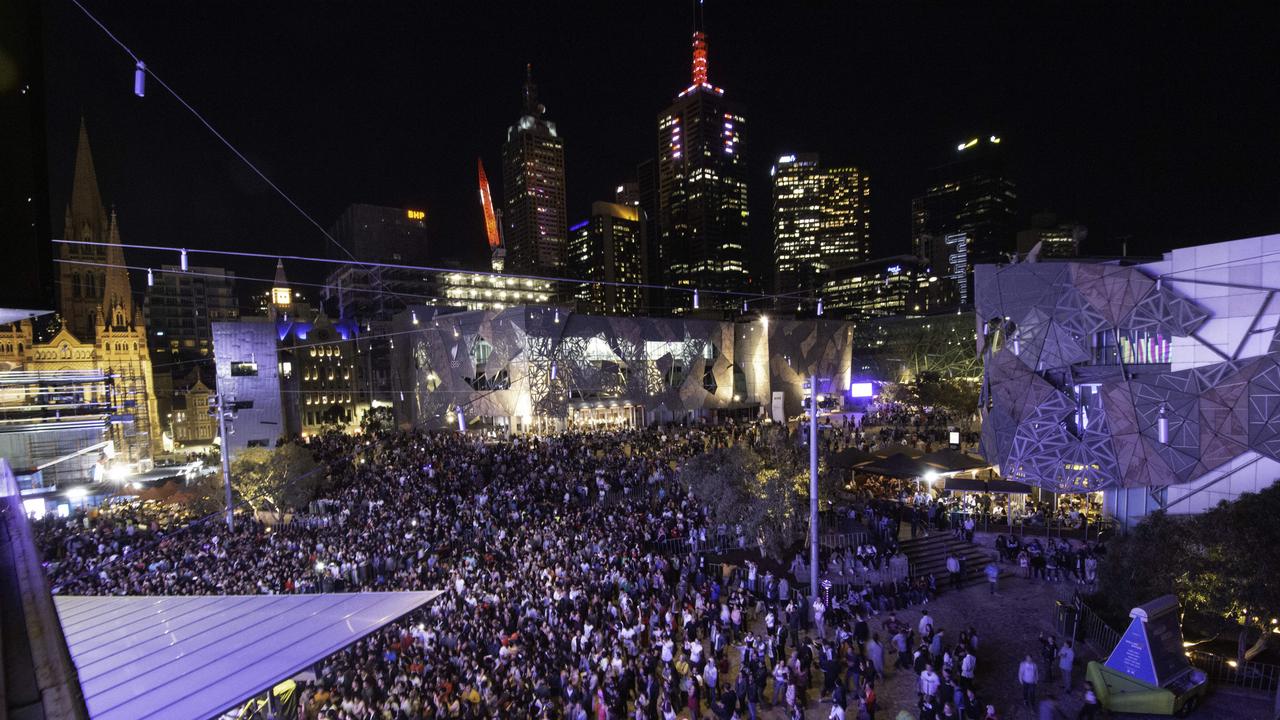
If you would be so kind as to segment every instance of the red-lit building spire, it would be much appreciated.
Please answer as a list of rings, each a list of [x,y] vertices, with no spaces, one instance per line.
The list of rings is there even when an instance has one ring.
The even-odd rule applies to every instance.
[[[692,86],[698,86],[708,84],[708,65],[706,37],[703,26],[702,0],[698,0],[695,7],[695,16],[692,49]]]

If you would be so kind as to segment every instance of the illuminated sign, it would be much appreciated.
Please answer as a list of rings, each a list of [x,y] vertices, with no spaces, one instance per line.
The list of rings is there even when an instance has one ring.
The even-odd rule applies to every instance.
[[[901,273],[902,269],[901,265],[893,265],[886,268],[887,272],[891,275],[897,275]]]
[[[780,164],[785,163],[790,163],[795,162],[796,158],[795,155],[789,154],[780,156],[778,161]]]
[[[966,142],[958,145],[957,150],[962,151],[968,148],[975,146],[979,142],[978,138],[973,138]]]
[[[411,210],[406,210],[406,217],[411,220],[425,220],[425,211],[419,210]]]
[[[287,305],[291,303],[291,294],[289,288],[272,288],[272,302],[277,305]]]
[[[850,387],[850,396],[856,398],[867,398],[874,397],[874,390],[873,383],[869,382],[851,382]]]

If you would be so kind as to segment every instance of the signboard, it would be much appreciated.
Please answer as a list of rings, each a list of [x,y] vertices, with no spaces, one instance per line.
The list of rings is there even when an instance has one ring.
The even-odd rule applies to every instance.
[[[784,393],[780,391],[774,391],[772,394],[772,399],[771,416],[773,421],[781,423],[785,422],[784,403],[783,399]]]
[[[1187,663],[1182,644],[1181,621],[1179,609],[1175,599],[1167,596],[1135,609],[1130,625],[1105,663],[1106,667],[1123,673],[1143,682],[1158,686],[1165,685],[1186,669]],[[1139,610],[1146,611],[1139,615]]]
[[[1135,617],[1105,663],[1107,667],[1152,685],[1158,685],[1155,669],[1143,620]]]
[[[852,382],[850,385],[850,395],[854,398],[870,398],[874,396],[874,390],[873,383],[869,382]]]

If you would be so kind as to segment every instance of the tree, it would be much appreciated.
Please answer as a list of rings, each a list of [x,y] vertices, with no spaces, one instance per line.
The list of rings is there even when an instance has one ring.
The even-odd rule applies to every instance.
[[[712,449],[693,458],[681,468],[680,478],[693,495],[708,506],[712,522],[730,527],[741,526],[749,537],[753,537],[769,556],[780,559],[807,525],[808,475],[798,461],[798,454],[780,431],[764,435],[757,451],[742,445]]]
[[[1094,599],[1113,617],[1124,618],[1128,609],[1170,592],[1179,596],[1188,615],[1208,624],[1207,632],[1237,632],[1240,660],[1254,658],[1280,637],[1273,631],[1272,619],[1280,618],[1280,556],[1274,551],[1280,544],[1280,486],[1274,485],[1261,492],[1243,494],[1235,501],[1222,503],[1202,515],[1187,517],[1171,517],[1162,512],[1153,513],[1128,534],[1113,541],[1100,571],[1100,591]],[[1250,648],[1248,639],[1257,633],[1257,639]]]
[[[287,508],[303,508],[314,499],[323,479],[322,468],[318,468],[310,451],[299,445],[290,443],[274,449],[256,447],[244,450],[235,457],[231,469],[232,483],[237,495],[253,509],[277,511]]]
[[[363,414],[360,422],[361,432],[379,438],[385,437],[391,434],[396,428],[395,417],[390,407],[373,407]]]

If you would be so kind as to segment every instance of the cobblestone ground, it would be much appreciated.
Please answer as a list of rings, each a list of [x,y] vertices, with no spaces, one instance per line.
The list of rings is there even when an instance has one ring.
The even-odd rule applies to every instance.
[[[1055,602],[1069,600],[1077,586],[1071,582],[1051,583],[1019,577],[1013,564],[1004,564],[997,594],[992,597],[986,584],[944,593],[926,606],[916,607],[898,613],[898,618],[915,626],[926,608],[949,642],[954,642],[963,628],[976,627],[980,640],[976,685],[981,701],[995,705],[1001,720],[1026,720],[1044,717],[1075,718],[1082,704],[1082,686],[1085,664],[1098,656],[1083,642],[1077,648],[1073,692],[1064,694],[1060,680],[1040,684],[1039,698],[1052,700],[1053,709],[1025,708],[1017,680],[1017,666],[1027,653],[1039,662],[1039,634],[1054,634]],[[1214,688],[1192,718],[1208,720],[1273,720],[1271,698],[1229,688]],[[894,654],[886,653],[886,675],[876,687],[879,704],[877,718],[893,720],[903,709],[915,717],[917,710],[916,675],[912,671],[892,669]],[[804,716],[809,720],[823,720],[829,716],[830,703],[810,702]],[[787,717],[782,708],[762,708],[757,717],[770,720]],[[873,629],[888,643],[880,624],[885,614],[873,619]],[[815,699],[821,686],[820,672],[809,694]],[[736,662],[727,677],[737,677]],[[1157,717],[1126,715],[1127,718]]]

